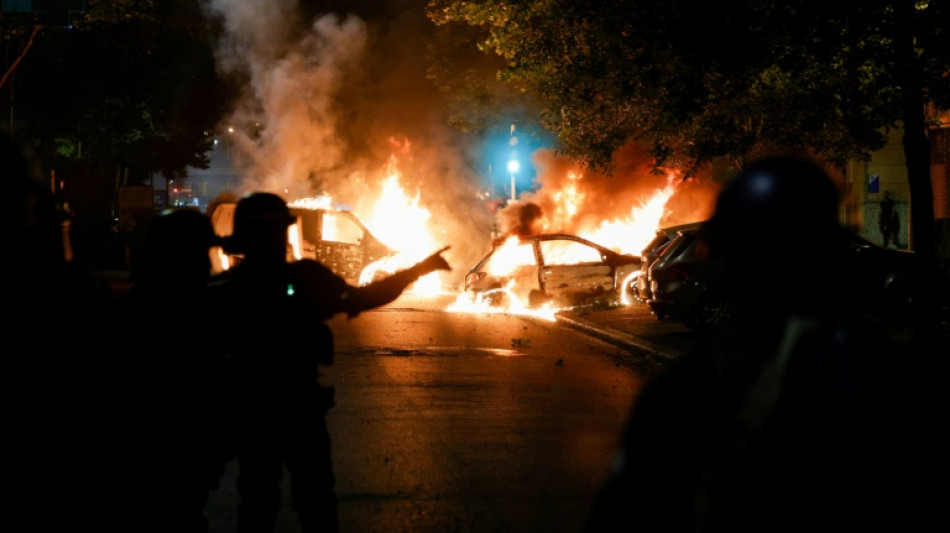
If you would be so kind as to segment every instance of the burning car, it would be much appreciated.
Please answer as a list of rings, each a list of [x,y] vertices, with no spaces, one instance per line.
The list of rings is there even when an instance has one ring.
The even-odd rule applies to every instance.
[[[494,305],[504,305],[506,299],[515,298],[528,307],[537,307],[549,302],[558,307],[568,307],[605,299],[612,302],[619,301],[629,284],[627,280],[640,271],[640,257],[622,254],[578,236],[567,234],[539,234],[526,237],[513,236],[492,241],[487,252],[467,273],[464,280],[464,291],[485,297]]]
[[[377,239],[354,214],[348,211],[326,208],[295,207],[291,204],[290,213],[297,218],[297,222],[288,228],[288,259],[310,258],[321,262],[347,281],[355,284],[361,282],[360,276],[368,266],[382,259],[393,256],[397,253]],[[215,231],[220,237],[232,235],[234,215],[237,204],[228,202],[217,205],[211,215]],[[215,271],[222,271],[238,263],[241,258],[239,254],[228,254],[223,249],[214,266]]]

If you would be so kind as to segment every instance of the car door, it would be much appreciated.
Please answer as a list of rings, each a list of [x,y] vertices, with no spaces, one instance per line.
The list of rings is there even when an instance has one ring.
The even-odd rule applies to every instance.
[[[590,298],[614,290],[614,276],[613,267],[607,263],[600,249],[584,241],[564,237],[539,240],[540,272],[540,289],[550,298],[560,305],[577,305]]]
[[[365,266],[364,261],[362,243],[366,232],[364,228],[358,223],[353,215],[345,211],[320,210],[320,217],[319,222],[313,232],[309,234],[313,240],[315,258],[342,277],[352,282],[356,282]]]

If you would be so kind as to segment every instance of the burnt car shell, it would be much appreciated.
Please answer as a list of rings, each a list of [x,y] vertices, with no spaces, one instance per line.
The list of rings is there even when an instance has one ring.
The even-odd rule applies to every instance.
[[[640,269],[640,260],[638,256],[622,254],[578,236],[569,234],[541,234],[518,239],[518,249],[516,253],[521,260],[518,266],[502,275],[491,274],[493,255],[508,239],[497,239],[489,245],[489,250],[465,275],[464,290],[479,293],[499,290],[511,286],[510,290],[522,301],[533,307],[549,302],[559,307],[577,306],[600,300],[618,301],[625,281]]]
[[[345,210],[291,207],[290,212],[298,221],[289,227],[288,261],[298,257],[318,260],[350,283],[358,284],[360,274],[368,265],[395,252],[376,238],[353,213]],[[232,234],[236,203],[222,203],[210,215],[216,233],[223,238]],[[235,265],[241,261],[240,254],[226,254],[229,266]],[[225,268],[217,263],[214,270],[219,271]],[[298,240],[292,237],[295,232],[300,235]]]

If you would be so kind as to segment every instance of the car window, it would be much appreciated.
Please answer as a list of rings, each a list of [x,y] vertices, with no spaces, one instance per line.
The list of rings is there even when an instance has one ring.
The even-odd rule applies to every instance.
[[[331,212],[324,212],[321,240],[328,241],[352,244],[359,244],[363,234],[362,228],[353,220],[339,213]]]
[[[646,255],[651,252],[655,252],[660,246],[665,244],[670,241],[670,237],[664,232],[658,232],[654,239],[649,242],[644,248],[641,253],[641,255]]]
[[[602,254],[598,249],[583,243],[571,240],[563,239],[540,241],[540,248],[543,263],[548,266],[559,265],[571,265],[580,264],[599,263],[603,261]]]
[[[509,274],[519,267],[528,266],[536,266],[537,262],[532,243],[520,243],[516,240],[512,239],[495,249],[482,267],[492,276],[505,276]]]

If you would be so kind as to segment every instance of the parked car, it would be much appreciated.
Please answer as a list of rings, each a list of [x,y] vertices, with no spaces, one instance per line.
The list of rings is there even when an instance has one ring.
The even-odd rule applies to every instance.
[[[558,307],[570,307],[599,300],[619,301],[626,281],[640,270],[640,257],[622,254],[578,236],[567,234],[541,234],[524,238],[497,239],[490,244],[489,250],[467,273],[464,280],[464,290],[488,295],[495,304],[501,305],[500,301],[507,297],[507,291],[534,308],[548,301]]]
[[[649,268],[659,255],[672,241],[680,230],[690,231],[699,228],[703,222],[694,222],[692,223],[670,226],[657,229],[655,237],[646,245],[641,253],[641,265],[640,274],[631,281],[632,286],[628,288],[629,292],[634,295],[640,303],[647,303],[652,297],[650,283]]]
[[[722,276],[722,264],[709,260],[702,226],[677,230],[676,236],[662,251],[649,267],[651,298],[646,304],[659,319],[676,318],[694,330],[712,330],[727,323],[734,317],[735,307],[728,288],[718,281]],[[884,248],[852,232],[849,234],[850,270],[859,286],[866,289],[862,294],[867,298],[859,304],[872,316],[881,319],[912,319],[918,313],[933,312],[947,302],[939,300],[940,295],[949,295],[947,278],[936,269],[930,267],[912,252]],[[809,290],[790,283],[789,290]]]
[[[360,274],[369,264],[396,253],[376,238],[353,213],[345,210],[290,207],[291,214],[297,217],[297,222],[289,227],[288,259],[309,258],[317,260],[351,283],[358,284]],[[216,232],[221,238],[232,234],[236,203],[219,203],[210,215]],[[241,259],[240,254],[230,254],[222,250],[222,256],[214,267],[216,271],[224,270],[238,263]]]
[[[651,263],[647,275],[650,288],[650,298],[646,303],[659,319],[673,318],[679,320],[692,329],[710,329],[726,324],[734,315],[734,306],[726,288],[716,283],[720,275],[717,265],[709,261],[701,224],[692,227],[678,229],[676,234]]]

